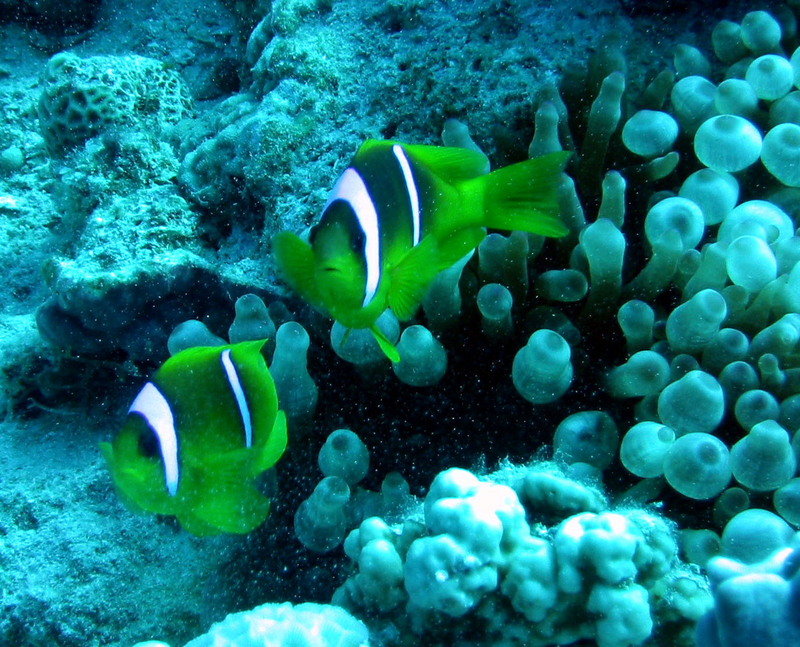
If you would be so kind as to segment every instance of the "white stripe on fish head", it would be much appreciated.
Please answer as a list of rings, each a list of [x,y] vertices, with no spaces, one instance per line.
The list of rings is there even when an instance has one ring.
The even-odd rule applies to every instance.
[[[223,367],[229,384],[236,400],[242,422],[244,428],[245,444],[248,448],[252,446],[252,423],[249,409],[244,392],[238,374],[231,358],[231,349],[225,349],[221,355],[221,362]]]
[[[349,204],[365,237],[365,250],[366,280],[364,298],[361,307],[366,307],[375,296],[381,276],[380,257],[380,238],[378,216],[374,203],[362,178],[354,168],[350,167],[345,170],[329,194],[325,209],[336,200],[341,200]]]
[[[409,161],[402,147],[398,144],[393,144],[392,150],[400,166],[405,182],[407,194],[410,202],[413,233],[412,246],[416,246],[420,242],[421,230],[421,220],[419,198],[418,192]]]
[[[134,400],[129,409],[129,413],[137,413],[142,416],[148,426],[155,434],[159,442],[161,456],[164,467],[165,486],[170,496],[175,496],[178,486],[180,476],[178,460],[178,440],[175,428],[173,415],[168,401],[152,382],[147,382]]]

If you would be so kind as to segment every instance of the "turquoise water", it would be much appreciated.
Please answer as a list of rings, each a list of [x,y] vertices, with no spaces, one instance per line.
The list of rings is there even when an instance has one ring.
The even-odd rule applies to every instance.
[[[798,412],[797,183],[765,159],[729,169],[740,191],[731,204],[721,188],[705,201],[698,236],[679,250],[649,235],[644,218],[656,201],[676,195],[702,164],[693,151],[694,132],[719,111],[706,99],[727,76],[743,79],[749,60],[770,50],[787,62],[796,46],[795,9],[781,5],[600,2],[590,3],[285,0],[273,2],[0,2],[0,225],[2,403],[6,412],[0,440],[0,645],[132,645],[152,638],[181,646],[227,616],[269,602],[341,603],[371,630],[370,644],[598,644],[639,644],[693,645],[694,623],[712,605],[703,568],[730,516],[746,507],[780,513],[766,550],[794,544]],[[366,139],[478,148],[496,170],[556,147],[574,151],[558,203],[569,234],[558,241],[524,236],[526,250],[482,248],[449,283],[462,299],[446,322],[444,305],[425,303],[411,322],[431,328],[447,354],[447,371],[436,385],[417,388],[397,379],[385,357],[360,365],[331,349],[330,321],[287,288],[270,253],[270,240],[279,231],[301,232],[317,221],[331,187]],[[269,518],[249,534],[194,537],[170,515],[136,514],[122,504],[97,446],[122,428],[130,402],[169,354],[167,339],[178,323],[199,319],[217,340],[192,343],[225,343],[240,295],[262,298],[275,325],[298,321],[308,332],[307,372],[319,392],[315,408],[290,380],[277,384],[282,409],[299,392],[299,413],[290,417],[288,449],[259,486],[272,500]],[[462,614],[420,591],[406,572],[383,609],[352,578],[359,572],[340,539],[372,514],[409,527],[409,540],[439,533],[421,506],[436,474],[455,466],[517,491],[528,534],[553,543],[563,520],[578,512],[647,510],[659,532],[633,541],[642,553],[660,538],[683,551],[663,568],[696,589],[672,589],[640,563],[610,588],[631,593],[634,581],[647,600],[621,616],[641,633],[627,641],[601,626],[614,604],[588,600],[601,577],[583,570],[582,591],[559,583],[562,606],[549,607],[544,621],[512,599],[512,540],[481,564],[485,569]],[[744,468],[701,501],[659,471],[645,479],[619,457],[619,441],[637,421],[668,423],[678,436],[700,431],[718,438],[724,454],[762,420],[776,420],[775,449],[758,465],[781,474],[764,487]],[[296,538],[294,515],[322,478],[316,455],[332,430],[353,429],[370,452],[367,476],[350,484],[351,499],[336,529],[333,549],[319,555]],[[555,330],[569,346],[569,387],[549,402],[531,404],[510,377],[517,353],[537,329]],[[768,9],[783,25],[776,44],[713,49],[711,31],[722,18],[739,23],[754,9]],[[670,113],[679,129],[652,161],[622,139],[623,124],[642,107]],[[662,359],[646,366],[658,386],[621,396],[605,377],[637,351],[652,348]],[[797,123],[795,80],[780,95],[757,98],[749,117],[759,138],[780,122]],[[573,483],[581,503],[542,509],[520,483],[542,463],[562,480],[550,484],[559,499]],[[496,281],[509,287],[515,302],[506,324],[488,327],[475,304],[479,287]],[[620,306],[633,298],[648,304],[655,323],[638,342],[617,323]],[[681,104],[653,79],[664,71],[710,79]],[[671,333],[669,315],[704,287],[724,296],[725,313],[716,315],[697,302]],[[734,204],[768,200],[776,212],[719,227]],[[739,272],[707,258],[747,235]],[[603,411],[603,418],[555,432],[564,418],[583,411]],[[710,374],[712,395],[682,378],[694,370]],[[676,405],[658,397],[668,383],[687,387]],[[701,541],[677,540],[677,529],[711,530]],[[677,214],[662,227],[686,233],[688,216]],[[614,532],[633,537],[649,523],[639,519]],[[441,134],[450,118],[468,127],[468,134]],[[739,331],[736,338],[711,338],[720,327]],[[723,377],[723,368],[739,360],[743,373]],[[556,128],[547,101],[565,113]],[[755,34],[768,40],[770,24],[758,24]],[[724,553],[747,562],[767,556]],[[773,502],[773,492],[785,486],[783,503]],[[740,268],[753,255],[753,271]]]

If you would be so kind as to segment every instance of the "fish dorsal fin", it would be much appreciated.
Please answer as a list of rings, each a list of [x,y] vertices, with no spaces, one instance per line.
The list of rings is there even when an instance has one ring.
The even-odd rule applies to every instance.
[[[463,148],[437,146],[400,144],[410,158],[443,180],[449,183],[470,179],[486,174],[489,170],[489,160],[483,153]]]
[[[394,344],[393,344],[375,324],[369,329],[383,353],[394,363],[400,362],[400,356],[398,351]]]
[[[356,157],[361,154],[369,152],[374,149],[389,148],[396,142],[390,140],[386,140],[366,139],[359,147],[356,153]]]
[[[272,240],[273,253],[275,257],[282,277],[300,296],[313,306],[319,308],[323,307],[322,300],[319,295],[314,277],[314,257],[312,247],[293,233],[284,231],[275,235]]]
[[[388,305],[396,317],[401,321],[409,320],[414,314],[432,281],[440,270],[441,259],[438,242],[434,236],[430,235],[422,239],[420,244],[410,249],[390,271],[389,278]]]
[[[473,178],[488,173],[490,169],[490,163],[488,159],[483,153],[465,148],[429,145],[408,144],[389,140],[379,140],[369,139],[362,144],[357,153],[356,158],[377,149],[389,149],[398,144],[411,159],[435,175],[447,182],[451,182]]]

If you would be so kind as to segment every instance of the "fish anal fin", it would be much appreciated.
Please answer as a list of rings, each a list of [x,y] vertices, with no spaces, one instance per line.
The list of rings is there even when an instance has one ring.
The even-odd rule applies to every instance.
[[[177,514],[177,519],[183,529],[193,535],[199,537],[203,537],[219,535],[224,531],[216,526],[208,523],[190,511]]]
[[[439,242],[440,256],[439,272],[449,268],[455,263],[474,250],[486,236],[486,229],[479,227],[471,227],[469,228],[461,229],[454,232]]]
[[[251,484],[239,483],[225,483],[209,492],[192,507],[190,513],[178,513],[178,519],[187,531],[200,536],[218,534],[222,532],[240,534],[244,534],[252,530],[264,522],[268,515],[270,507],[270,500],[258,492]]]
[[[263,523],[269,512],[269,499],[256,490],[256,478],[259,474],[254,468],[259,458],[254,455],[254,448],[241,447],[209,457],[204,469],[191,484],[188,490],[191,494],[177,515],[183,526],[193,534],[246,533]],[[203,524],[209,526],[204,531]]]
[[[374,325],[369,329],[383,353],[394,363],[400,362],[400,356],[398,351],[394,344],[392,343],[376,325]]]

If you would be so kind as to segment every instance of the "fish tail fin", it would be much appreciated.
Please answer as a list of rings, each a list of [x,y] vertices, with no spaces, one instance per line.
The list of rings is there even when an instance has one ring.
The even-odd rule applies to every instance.
[[[563,170],[571,152],[555,152],[537,158],[510,165],[469,181],[465,184],[479,183],[483,192],[483,220],[481,224],[489,228],[509,231],[518,230],[546,236],[559,237],[567,234],[568,230],[559,218],[558,188]]]

